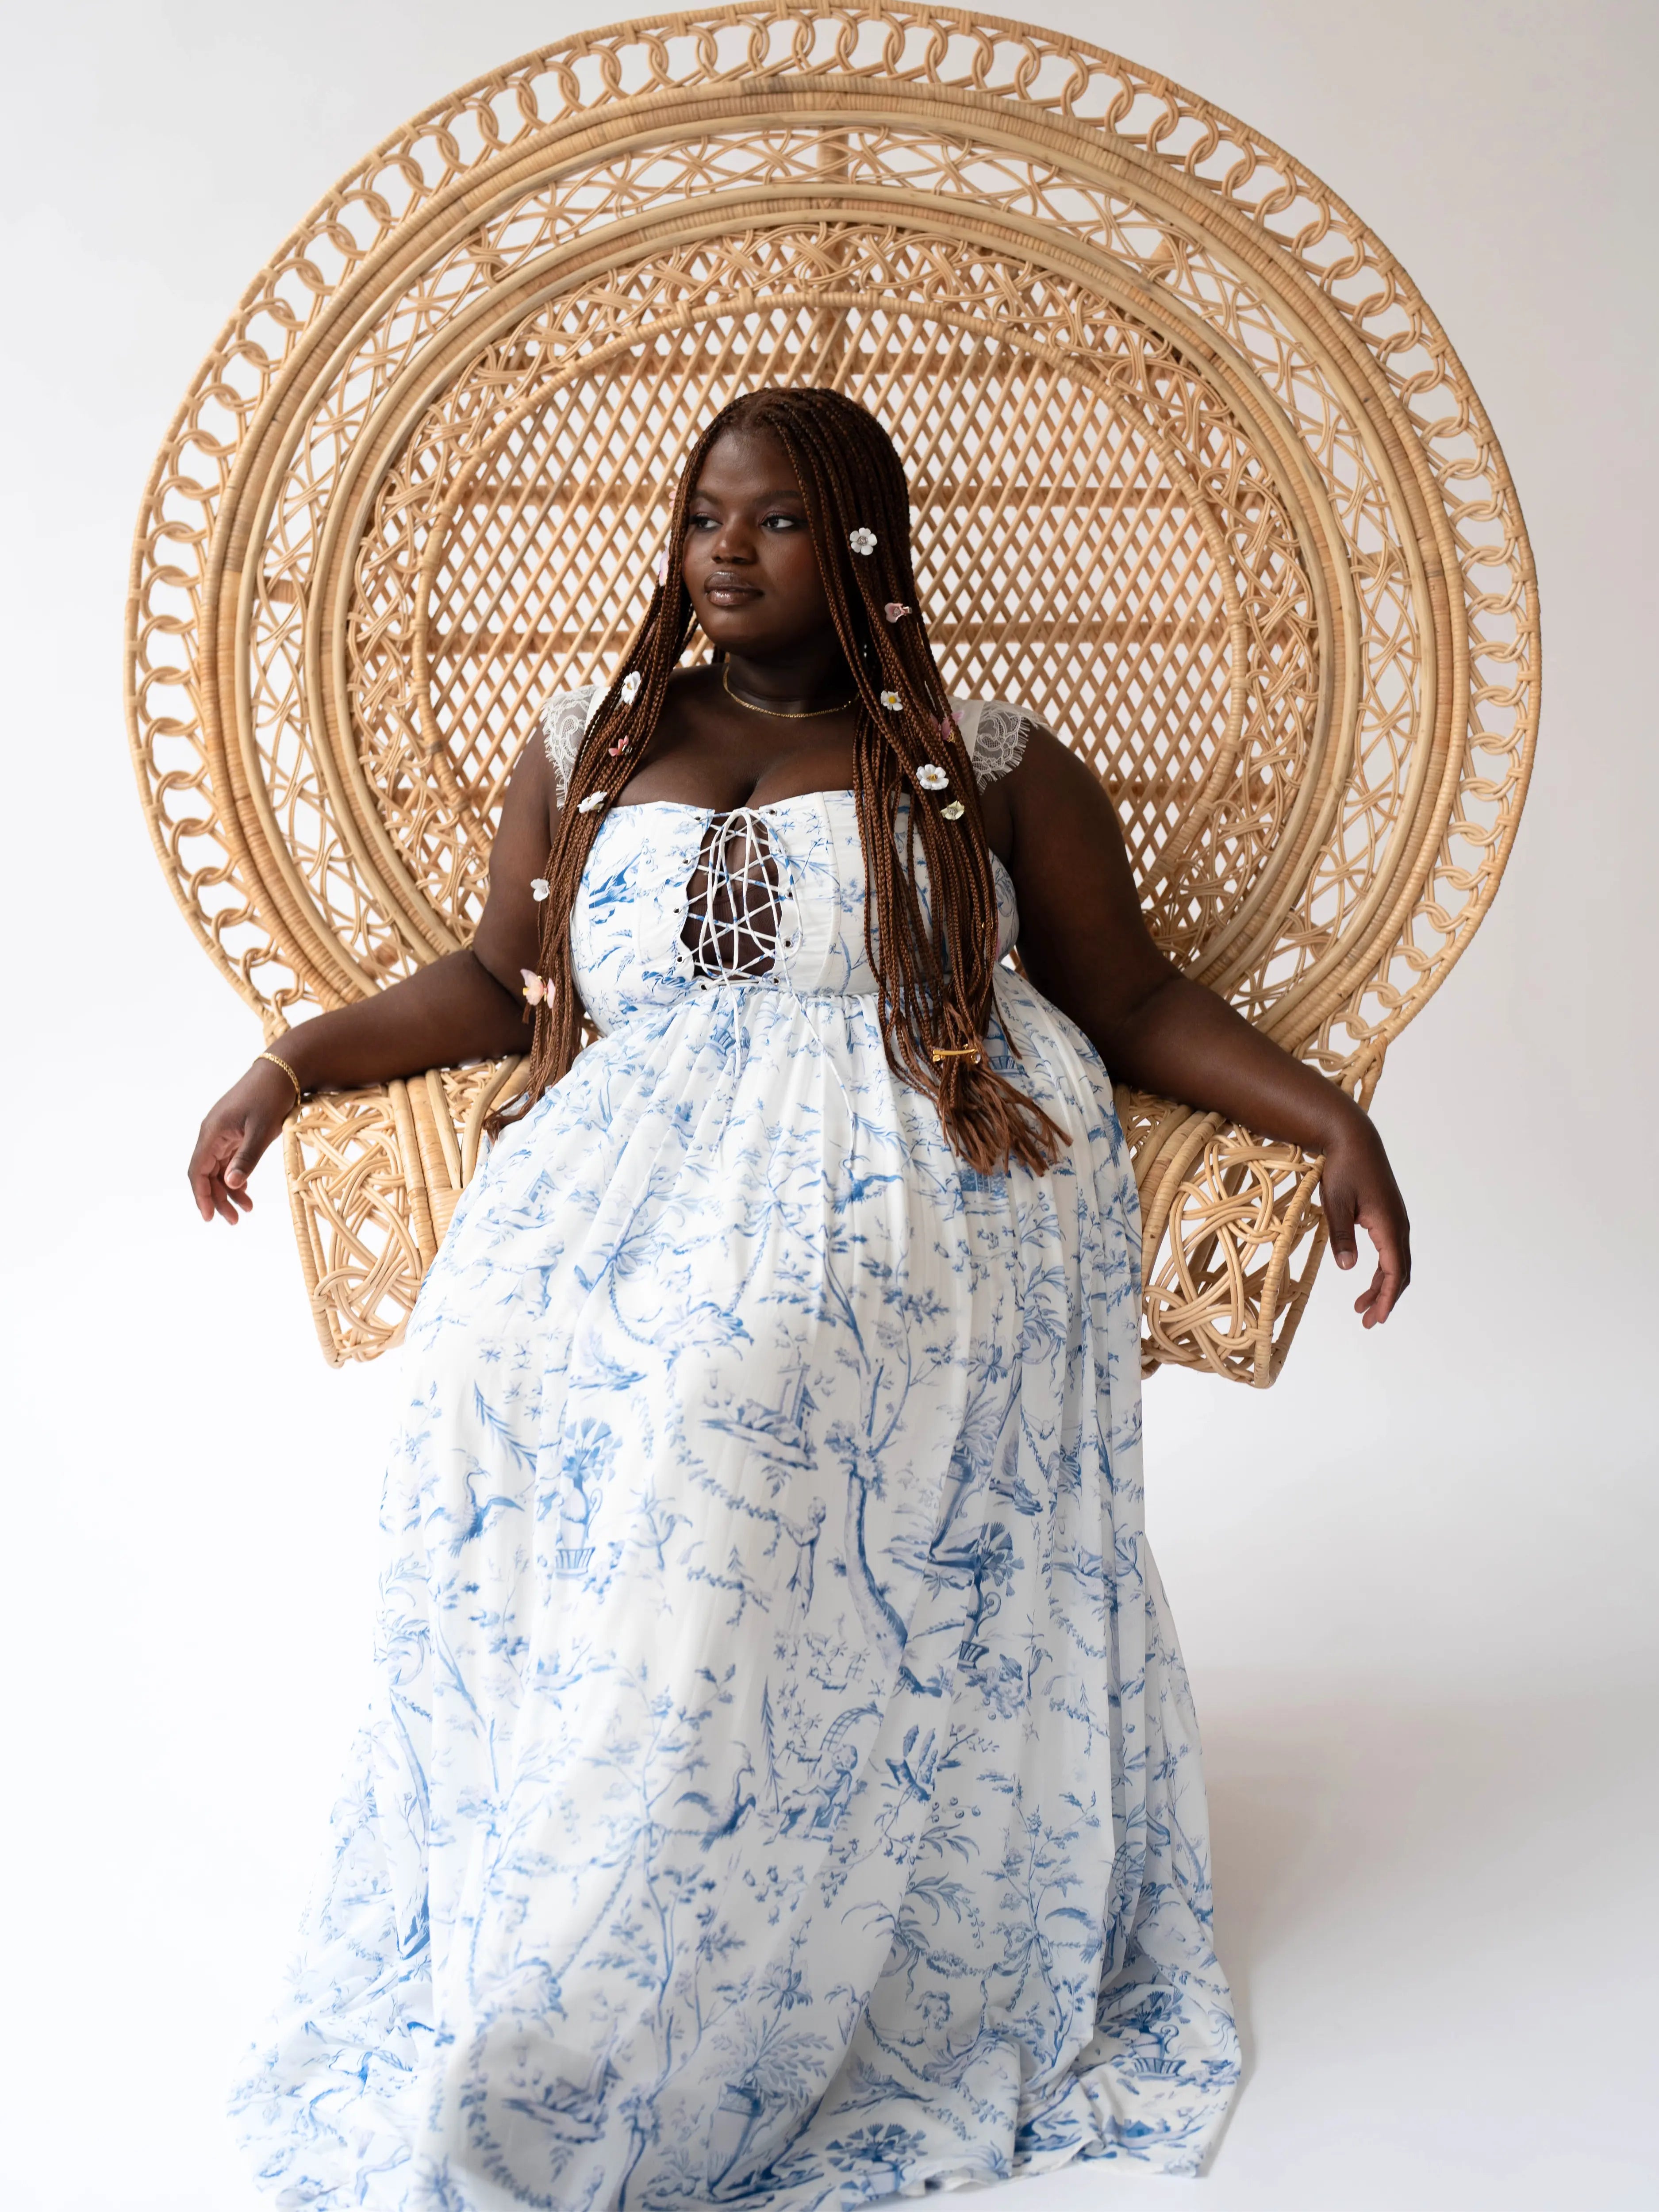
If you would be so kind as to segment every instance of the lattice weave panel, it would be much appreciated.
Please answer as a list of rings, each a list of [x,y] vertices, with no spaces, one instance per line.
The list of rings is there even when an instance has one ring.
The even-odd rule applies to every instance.
[[[129,640],[133,742],[160,856],[204,945],[273,1031],[308,1006],[343,1003],[468,939],[504,781],[549,690],[605,677],[644,603],[679,453],[731,394],[764,381],[832,382],[882,415],[912,472],[919,570],[950,687],[1027,702],[1098,767],[1118,802],[1154,930],[1170,953],[1291,1048],[1368,1093],[1389,1042],[1443,979],[1491,900],[1519,817],[1537,719],[1538,622],[1527,538],[1496,439],[1435,318],[1352,211],[1278,148],[1181,88],[1079,43],[950,9],[719,9],[586,33],[495,71],[417,118],[341,182],[253,283],[182,408],[148,489],[135,554]],[[1322,1247],[1312,1164],[1180,1110],[1125,1101],[1146,1208],[1147,1355],[1265,1382],[1278,1370]],[[331,1356],[364,1355],[395,1333],[447,1214],[471,1109],[451,1078],[307,1109],[289,1151],[302,1252]]]

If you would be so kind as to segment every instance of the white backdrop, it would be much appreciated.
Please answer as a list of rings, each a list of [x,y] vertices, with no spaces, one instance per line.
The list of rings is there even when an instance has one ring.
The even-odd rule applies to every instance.
[[[1425,289],[1491,410],[1516,478],[1541,570],[1547,679],[1540,766],[1510,878],[1472,952],[1393,1054],[1377,1105],[1416,1223],[1419,1280],[1385,1333],[1361,1337],[1334,1270],[1322,1283],[1285,1380],[1262,1396],[1177,1374],[1148,1388],[1152,1528],[1194,1677],[1212,1782],[1221,1949],[1240,1992],[1251,2074],[1200,2200],[1205,2212],[1647,2207],[1656,2202],[1653,1495],[1654,870],[1653,560],[1651,154],[1656,14],[1633,0],[1041,0],[1038,16],[1170,74],[1291,147],[1363,213]],[[258,264],[332,179],[404,116],[484,68],[625,5],[549,0],[62,0],[9,19],[4,233],[14,307],[5,361],[8,1038],[3,1347],[7,1366],[5,1979],[0,2173],[15,2212],[253,2212],[219,2108],[236,2050],[272,1991],[364,1686],[380,1449],[400,1383],[396,1363],[331,1375],[313,1340],[274,1162],[257,1179],[259,1212],[234,1233],[197,1222],[181,1174],[198,1115],[258,1046],[251,1019],[194,947],[152,860],[127,762],[119,697],[121,610],[130,531],[149,459],[198,359]],[[1183,2188],[1092,2167],[1018,2185],[1021,2212],[1169,2203]]]

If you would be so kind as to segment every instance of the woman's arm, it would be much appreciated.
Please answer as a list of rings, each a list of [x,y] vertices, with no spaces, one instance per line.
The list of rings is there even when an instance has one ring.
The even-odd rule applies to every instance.
[[[1373,1282],[1355,1304],[1367,1328],[1385,1321],[1410,1279],[1409,1222],[1381,1140],[1366,1114],[1328,1079],[1269,1041],[1212,992],[1182,977],[1158,951],[1146,927],[1119,822],[1107,792],[1091,769],[1047,732],[1034,729],[1019,766],[986,794],[1002,815],[1021,918],[1020,953],[1031,981],[1091,1037],[1116,1080],[1226,1116],[1263,1136],[1289,1139],[1325,1156],[1322,1194],[1338,1266],[1350,1268],[1357,1259],[1355,1222],[1366,1229],[1380,1261]]]
[[[530,888],[550,853],[556,808],[555,780],[542,743],[533,738],[512,774],[491,854],[489,897],[471,949],[439,959],[362,1002],[308,1019],[279,1039],[275,1047],[306,1089],[358,1087],[470,1060],[503,1056],[528,1048],[521,973],[538,964],[539,912]],[[293,1086],[280,1068],[258,1058],[204,1118],[189,1166],[189,1179],[201,1218],[235,1222],[252,1204],[246,1180],[295,1103]]]

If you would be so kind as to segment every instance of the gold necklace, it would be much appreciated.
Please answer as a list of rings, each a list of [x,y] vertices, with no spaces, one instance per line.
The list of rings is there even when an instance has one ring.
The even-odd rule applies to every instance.
[[[826,708],[812,710],[780,710],[762,706],[733,691],[729,682],[729,663],[722,663],[722,684],[726,695],[736,703],[750,710],[781,719],[815,719],[843,712],[856,702],[856,693],[847,701]]]

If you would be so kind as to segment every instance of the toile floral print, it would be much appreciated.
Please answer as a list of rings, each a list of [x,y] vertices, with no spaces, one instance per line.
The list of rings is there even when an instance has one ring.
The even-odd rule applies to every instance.
[[[572,921],[577,978],[600,1038],[492,1152],[465,1194],[410,1324],[407,1407],[386,1479],[376,1683],[283,2002],[234,2100],[261,2180],[280,2205],[430,2212],[844,2207],[1096,2158],[1182,2174],[1199,2170],[1239,2075],[1231,2000],[1212,1950],[1205,1804],[1188,1690],[1141,1516],[1137,1198],[1104,1068],[1081,1033],[1011,969],[1001,971],[996,1059],[1071,1134],[1057,1170],[979,1176],[949,1151],[934,1109],[888,1066],[865,951],[863,861],[852,796],[837,791],[740,811],[750,958],[724,973],[687,913],[733,822],[688,805],[621,803],[602,823]],[[957,701],[956,731],[982,779],[1018,757],[1017,714]],[[545,734],[567,771],[592,694],[554,702]],[[1017,929],[1012,887],[997,867],[1006,946]]]

